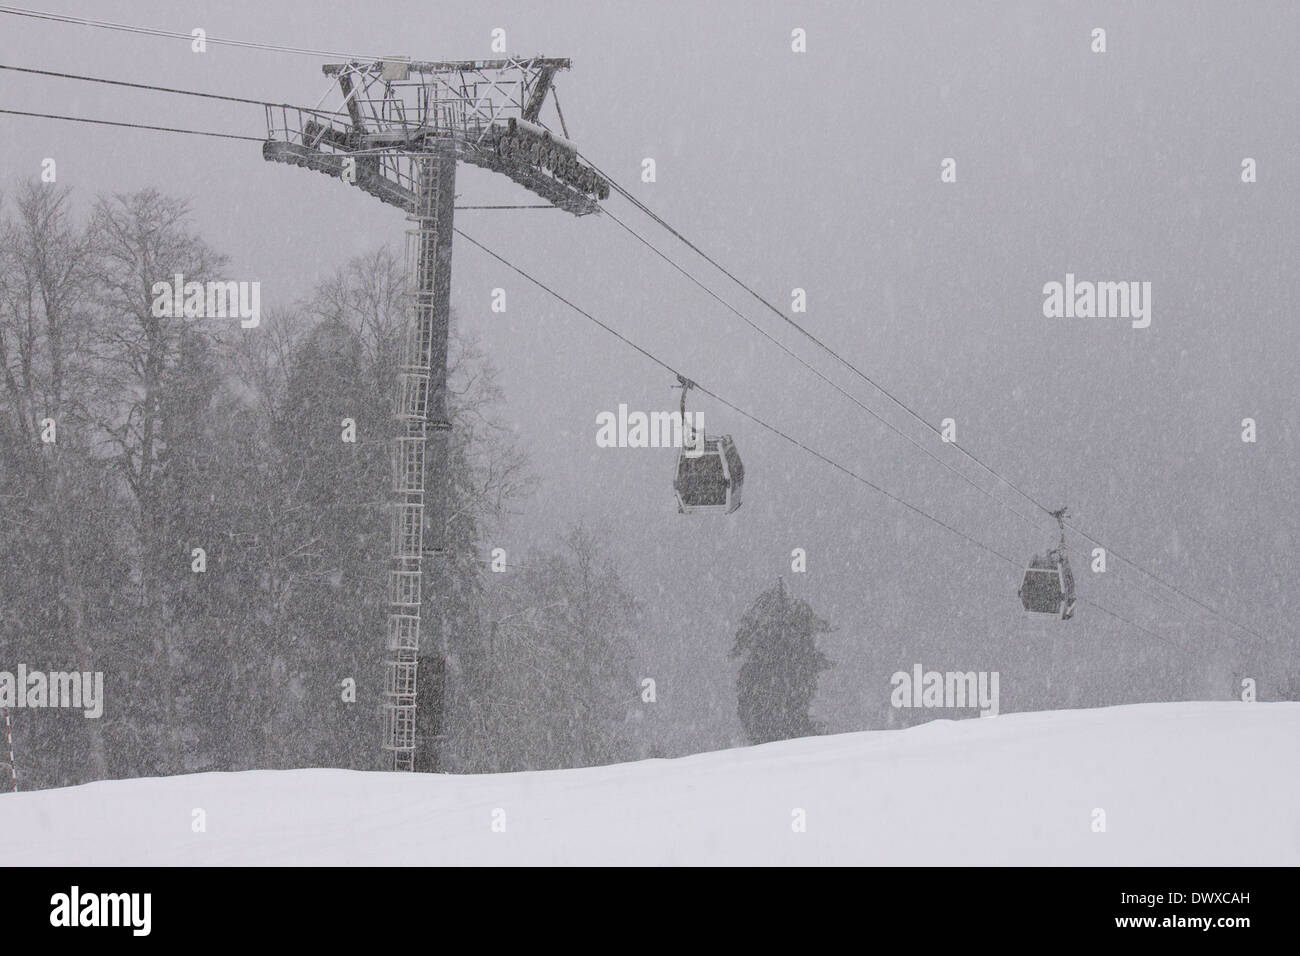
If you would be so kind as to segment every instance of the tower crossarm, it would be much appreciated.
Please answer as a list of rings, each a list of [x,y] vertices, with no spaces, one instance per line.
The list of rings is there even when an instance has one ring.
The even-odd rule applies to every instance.
[[[458,160],[500,173],[557,207],[579,216],[595,212],[610,192],[609,182],[579,156],[576,145],[539,124],[540,115],[556,72],[570,67],[569,59],[534,57],[475,61],[412,61],[396,58],[325,65],[324,72],[337,80],[342,100],[337,111],[280,106],[266,107],[268,137],[263,149],[264,159],[306,167],[351,182],[380,200],[410,212],[417,191],[414,165],[420,158],[450,147]]]

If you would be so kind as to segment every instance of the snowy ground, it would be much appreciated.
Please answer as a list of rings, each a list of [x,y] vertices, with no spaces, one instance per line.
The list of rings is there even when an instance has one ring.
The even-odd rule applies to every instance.
[[[1300,865],[1300,703],[1178,703],[934,722],[908,730],[827,736],[695,756],[582,770],[462,777],[317,770],[196,775],[99,783],[61,790],[0,795],[0,863],[41,865],[192,864],[951,864]],[[191,830],[195,807],[206,812],[206,833]],[[1105,810],[1105,833],[1093,831],[1094,808]],[[796,808],[805,812],[806,832],[795,832]]]

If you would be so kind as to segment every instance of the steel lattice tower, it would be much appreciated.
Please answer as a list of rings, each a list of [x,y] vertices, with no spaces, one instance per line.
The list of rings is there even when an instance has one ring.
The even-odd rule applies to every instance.
[[[392,451],[394,506],[388,579],[383,748],[388,766],[395,770],[437,769],[436,741],[442,713],[434,714],[432,740],[420,741],[416,719],[421,656],[442,680],[449,639],[444,626],[445,604],[428,584],[434,562],[446,580],[449,413],[446,388],[456,164],[465,161],[503,174],[558,207],[579,216],[598,210],[597,200],[609,196],[609,184],[579,157],[575,145],[539,124],[540,113],[556,71],[569,68],[569,60],[540,58],[421,63],[394,59],[326,65],[323,72],[336,79],[343,101],[339,112],[267,106],[268,138],[262,152],[267,160],[293,164],[333,175],[404,211],[410,224],[406,248],[407,319],[401,364],[396,370],[396,428]],[[441,688],[431,706],[442,708]]]

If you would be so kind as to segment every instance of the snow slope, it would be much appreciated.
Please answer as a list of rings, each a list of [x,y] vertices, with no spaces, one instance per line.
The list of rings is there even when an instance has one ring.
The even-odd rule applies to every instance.
[[[103,782],[62,790],[0,795],[0,864],[155,864],[1021,864],[1300,865],[1300,703],[1204,703],[1196,702],[1026,714],[930,723],[906,730],[826,736],[680,758],[580,770],[461,777],[318,770],[249,772]],[[207,832],[192,832],[192,809],[205,810]],[[1093,808],[1105,810],[1106,832],[1092,832]],[[806,833],[792,829],[796,807],[806,812]],[[504,811],[505,832],[492,831],[496,809]]]

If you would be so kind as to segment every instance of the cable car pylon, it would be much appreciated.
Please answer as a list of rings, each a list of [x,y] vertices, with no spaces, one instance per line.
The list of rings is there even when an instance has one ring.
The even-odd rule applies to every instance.
[[[532,57],[474,61],[415,61],[399,58],[326,64],[322,72],[336,80],[343,100],[338,112],[265,104],[268,134],[262,157],[328,174],[406,212],[409,222],[406,252],[407,312],[404,347],[396,378],[395,418],[398,424],[392,447],[394,507],[388,581],[383,744],[386,766],[393,770],[439,770],[448,646],[445,593],[450,567],[447,556],[448,435],[452,426],[446,397],[454,202],[457,162],[467,162],[502,174],[558,208],[580,216],[599,211],[598,200],[609,197],[609,182],[580,157],[573,142],[550,133],[538,120],[556,72],[571,68],[569,59]]]

